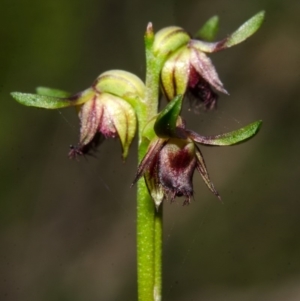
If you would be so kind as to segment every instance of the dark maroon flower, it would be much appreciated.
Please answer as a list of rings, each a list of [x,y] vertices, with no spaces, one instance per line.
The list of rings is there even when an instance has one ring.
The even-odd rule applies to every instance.
[[[248,139],[256,134],[261,124],[261,121],[257,121],[233,132],[212,136],[203,136],[185,128],[185,124],[179,116],[174,129],[172,126],[172,118],[170,114],[167,119],[163,118],[171,111],[167,108],[157,119],[154,126],[156,133],[150,143],[146,154],[140,163],[133,183],[143,176],[151,196],[158,208],[164,199],[169,199],[172,201],[177,197],[184,197],[184,204],[189,204],[194,194],[193,185],[193,176],[196,169],[199,172],[210,191],[221,200],[221,198],[210,179],[202,153],[196,143],[207,145],[226,146],[236,144]],[[160,131],[159,127],[167,121],[172,131],[167,130]],[[147,126],[145,129],[145,137],[150,138]],[[149,129],[153,128],[153,121],[149,123]],[[175,100],[167,105],[171,107]],[[177,109],[173,105],[174,111]],[[159,133],[162,137],[157,137]]]
[[[184,204],[189,204],[191,199],[193,196],[193,174],[196,169],[201,175],[208,188],[220,199],[219,195],[210,179],[203,157],[199,149],[192,139],[186,136],[183,129],[181,129],[186,137],[186,139],[174,138],[160,138],[156,137],[150,144],[146,155],[139,166],[134,183],[142,176],[144,175],[148,189],[157,207],[159,206],[164,199],[169,198],[172,202],[177,197],[185,197]]]

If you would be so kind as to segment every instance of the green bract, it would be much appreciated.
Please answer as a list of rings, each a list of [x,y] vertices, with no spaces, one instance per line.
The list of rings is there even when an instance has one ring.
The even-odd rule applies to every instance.
[[[158,116],[154,125],[154,129],[157,136],[163,138],[177,137],[178,135],[176,132],[177,121],[180,113],[181,112],[182,100],[182,95],[178,95],[172,100]]]

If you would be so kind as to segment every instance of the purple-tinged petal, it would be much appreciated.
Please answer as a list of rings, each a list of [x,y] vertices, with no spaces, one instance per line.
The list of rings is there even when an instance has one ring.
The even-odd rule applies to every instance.
[[[223,93],[228,94],[219,78],[214,66],[211,61],[206,55],[206,54],[202,52],[195,49],[191,49],[191,63],[199,75],[200,75],[213,87],[217,90]]]
[[[149,164],[149,165],[144,174],[146,185],[151,196],[154,201],[157,210],[165,197],[165,193],[163,188],[159,180],[158,172],[159,152],[156,152],[154,156]]]
[[[197,72],[194,68],[195,67],[191,67],[190,74],[190,79],[188,93],[188,99],[190,100],[193,109],[197,110],[204,107],[207,110],[211,110],[215,108],[217,104],[218,96],[212,89],[209,83],[203,78]]]
[[[157,138],[151,142],[149,146],[146,154],[140,163],[138,167],[136,175],[132,185],[136,183],[140,177],[144,174],[146,170],[151,164],[155,157],[160,151],[167,142],[169,140]]]
[[[214,194],[221,200],[221,198],[219,194],[215,188],[209,177],[209,176],[204,159],[202,154],[199,148],[195,145],[195,153],[197,158],[197,162],[196,167],[199,172],[201,175],[204,181],[207,186],[211,191]]]
[[[99,95],[101,100],[105,108],[99,126],[99,130],[105,137],[109,137],[114,138],[117,136],[119,137],[123,150],[123,158],[127,158],[129,148],[132,141],[134,137],[136,130],[136,117],[135,112],[130,104],[126,101],[116,96],[107,93],[103,93]]]
[[[95,96],[84,104],[82,105],[79,116],[81,122],[80,135],[80,140],[79,145],[82,146],[86,145],[90,142],[91,142],[97,132],[99,128],[99,125],[103,115],[103,112],[104,108],[102,104],[99,100],[96,94]]]

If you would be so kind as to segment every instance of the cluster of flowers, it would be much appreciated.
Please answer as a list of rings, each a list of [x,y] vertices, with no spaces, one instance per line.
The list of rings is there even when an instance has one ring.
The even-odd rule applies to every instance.
[[[216,145],[232,145],[250,137],[257,132],[260,122],[256,122],[236,131],[215,136],[205,137],[187,129],[184,121],[180,116],[182,101],[187,95],[192,95],[197,101],[197,105],[209,110],[215,108],[217,101],[217,91],[228,94],[219,78],[214,66],[207,54],[228,48],[241,42],[254,33],[260,25],[263,19],[263,13],[259,13],[240,27],[235,33],[218,42],[209,42],[192,38],[186,31],[178,27],[167,27],[155,33],[152,49],[153,54],[159,65],[161,89],[168,102],[166,108],[156,116],[150,120],[142,132],[142,139],[147,139],[149,143],[148,149],[146,154],[139,164],[134,183],[143,176],[157,208],[166,197],[172,200],[179,196],[184,196],[184,204],[189,203],[193,195],[193,187],[192,180],[195,169],[199,172],[208,188],[219,198],[221,198],[211,181],[201,152],[197,144]],[[63,91],[40,88],[37,94],[12,93],[13,98],[26,105],[52,109],[73,106],[77,106],[80,123],[80,136],[78,145],[71,147],[69,154],[70,158],[89,153],[97,144],[99,140],[99,134],[106,138],[119,138],[123,149],[122,156],[124,160],[127,156],[130,145],[135,135],[140,112],[145,110],[145,85],[138,77],[128,72],[119,70],[112,70],[101,74],[87,90],[70,96]],[[150,23],[147,30],[153,30]]]

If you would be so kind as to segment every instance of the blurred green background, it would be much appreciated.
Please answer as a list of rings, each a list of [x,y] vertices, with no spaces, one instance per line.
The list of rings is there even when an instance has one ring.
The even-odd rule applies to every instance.
[[[120,161],[121,151],[118,141],[106,140],[97,151],[97,158],[89,157],[78,162],[67,159],[69,144],[77,142],[79,129],[76,113],[71,109],[51,111],[22,107],[9,96],[10,91],[33,92],[36,86],[41,85],[63,89],[75,93],[88,87],[101,72],[115,68],[128,70],[144,78],[145,69],[143,47],[143,34],[148,21],[152,21],[156,30],[169,25],[180,25],[193,34],[212,15],[219,14],[221,22],[218,38],[224,37],[261,9],[267,12],[266,21],[258,33],[242,44],[231,49],[211,56],[226,88],[232,95],[220,97],[218,110],[214,112],[194,114],[185,109],[184,113],[190,128],[205,135],[215,134],[236,129],[259,118],[265,121],[259,135],[246,143],[232,147],[216,148],[202,147],[211,178],[222,196],[223,205],[208,191],[199,175],[194,176],[195,199],[190,206],[183,207],[180,198],[173,204],[165,203],[164,270],[164,301],[300,300],[300,209],[299,186],[300,38],[300,1],[258,0],[224,0],[128,1],[64,0],[41,1],[2,0],[0,12],[0,97],[2,105],[0,113],[1,161],[0,238],[0,301],[38,301],[136,300],[135,231],[135,189],[129,189],[136,167],[136,140],[125,165]]]

